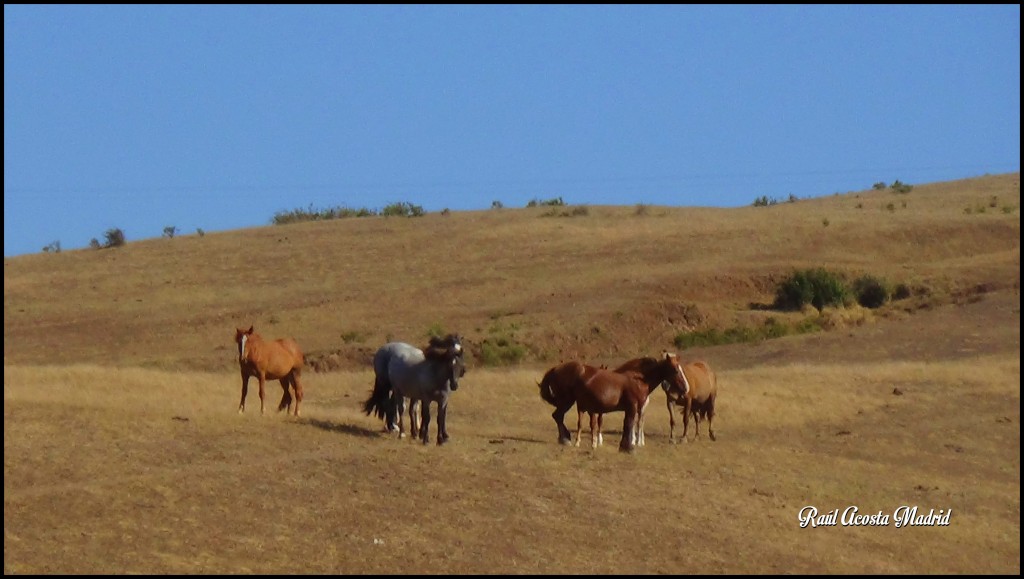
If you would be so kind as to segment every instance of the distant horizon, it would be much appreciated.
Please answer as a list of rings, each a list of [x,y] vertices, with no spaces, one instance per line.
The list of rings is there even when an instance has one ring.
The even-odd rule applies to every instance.
[[[398,201],[421,205],[426,212],[483,210],[497,200],[509,208],[561,196],[570,205],[742,206],[760,198],[809,198],[870,188],[874,182],[924,184],[1020,171],[1020,5],[692,5],[249,5],[14,5],[5,5],[5,257],[34,253],[57,241],[65,249],[83,248],[110,228],[123,229],[129,241],[160,237],[166,226],[184,232],[233,230],[270,224],[276,213],[310,207],[382,208]]]
[[[737,208],[755,204],[761,197],[773,204],[791,201],[789,197],[758,196],[748,203],[734,206],[690,204],[684,205],[677,205],[639,202],[618,204],[614,203],[574,203],[567,199],[562,198],[566,207],[580,206],[597,207],[630,207],[644,205],[651,207],[691,208]],[[888,189],[897,181],[905,185],[922,186],[1017,174],[1019,170],[1002,173],[990,173],[947,180],[924,183],[912,183],[899,179],[891,181],[877,181],[870,186],[862,188],[804,197],[795,196],[795,200],[806,200],[825,197],[871,191],[876,183],[884,183]],[[337,217],[325,219],[299,219],[294,222],[325,221],[340,219],[358,219],[370,217],[403,218],[414,218],[416,217],[398,215],[390,216],[382,214],[382,208],[337,205],[335,206],[315,206],[311,208],[315,211],[335,209],[368,210],[373,211],[371,215]],[[204,235],[211,233],[222,233],[263,227],[284,226],[292,223],[274,224],[276,213],[269,217],[266,223],[223,229],[206,229],[184,230],[177,228],[173,236]],[[120,230],[125,236],[125,244],[166,237],[164,230],[157,234],[143,237],[132,237],[129,233],[130,227],[113,226],[90,239],[103,245],[105,233],[109,230]],[[446,209],[453,213],[496,210],[493,204],[485,207],[458,209],[444,208],[429,210],[414,201],[396,201],[391,204],[406,203],[423,207],[423,215],[441,213]],[[69,247],[60,242],[59,251],[70,251],[86,249],[93,249],[88,242],[82,246]],[[17,255],[5,255],[5,259],[54,250],[53,245],[41,248],[38,252],[29,252]],[[526,203],[537,201],[539,206],[547,205],[546,201],[553,201],[560,196],[532,199]],[[511,206],[502,202],[500,209],[529,209],[529,204]],[[311,209],[308,205],[280,211],[300,211]],[[170,224],[164,227],[178,227]]]

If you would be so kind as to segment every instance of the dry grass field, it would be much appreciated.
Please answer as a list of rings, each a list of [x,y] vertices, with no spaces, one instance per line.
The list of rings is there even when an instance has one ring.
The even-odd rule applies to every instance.
[[[1019,173],[916,186],[907,195],[873,189],[756,208],[591,207],[581,216],[544,215],[551,208],[507,209],[420,217],[348,219],[130,242],[124,247],[5,258],[4,295],[4,573],[582,574],[783,573],[1020,573]],[[679,332],[762,324],[769,317],[790,321],[819,316],[826,331],[681,351],[683,359],[705,358],[719,373],[718,439],[669,445],[664,393],[654,393],[647,420],[647,445],[630,454],[617,452],[622,413],[607,416],[605,447],[563,447],[535,384],[548,366],[571,357],[609,364],[670,349]],[[397,439],[359,409],[373,382],[368,356],[389,337],[421,345],[431,330],[459,331],[469,343],[468,371],[452,400],[448,419],[452,442],[442,447]],[[240,390],[233,330],[253,324],[265,337],[293,336],[326,371],[306,370],[302,418],[260,413],[254,386],[250,388],[246,414],[236,414]],[[777,283],[794,269],[819,266],[850,275],[873,274],[915,289],[911,297],[882,307],[784,313],[768,310]],[[797,514],[805,507],[888,515],[888,524],[800,527]],[[948,525],[895,527],[892,513],[903,505],[950,513]],[[507,366],[486,365],[483,344],[501,339],[523,346],[523,360]],[[276,408],[281,387],[268,383],[267,409]]]

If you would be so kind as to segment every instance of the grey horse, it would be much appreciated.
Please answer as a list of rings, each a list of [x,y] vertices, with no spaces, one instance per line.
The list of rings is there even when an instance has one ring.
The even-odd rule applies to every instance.
[[[427,445],[430,416],[430,402],[438,402],[438,427],[437,444],[441,445],[449,440],[446,423],[448,401],[452,392],[458,388],[458,381],[465,373],[461,339],[453,334],[445,338],[432,338],[427,348],[423,350],[404,342],[391,342],[379,348],[374,357],[375,384],[371,395],[363,404],[364,412],[386,419],[388,430],[399,430],[399,439],[405,436],[403,416],[408,398],[412,436]],[[419,421],[415,415],[417,404],[420,408]]]

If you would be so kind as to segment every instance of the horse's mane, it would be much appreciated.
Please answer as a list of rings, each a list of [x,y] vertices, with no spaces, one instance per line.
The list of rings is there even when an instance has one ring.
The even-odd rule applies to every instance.
[[[436,336],[432,336],[429,341],[429,344],[422,350],[426,358],[431,359],[445,359],[452,355],[462,355],[461,337],[456,334],[449,334],[443,338]]]
[[[660,363],[659,359],[651,357],[641,357],[625,362],[614,370],[619,372],[627,370],[635,370],[644,372]]]

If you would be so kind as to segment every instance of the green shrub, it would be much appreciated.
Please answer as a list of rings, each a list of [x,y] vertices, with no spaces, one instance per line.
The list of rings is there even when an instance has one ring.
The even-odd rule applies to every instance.
[[[448,332],[445,331],[443,325],[439,322],[433,322],[428,328],[426,332],[426,337],[438,337],[445,336]]]
[[[765,320],[763,330],[766,338],[776,338],[783,337],[789,334],[790,330],[789,326],[780,322],[773,317],[770,317]]]
[[[273,217],[271,221],[273,225],[281,225],[293,223],[336,219],[354,217],[365,217],[377,215],[375,211],[365,208],[356,209],[340,206],[318,209],[311,204],[307,208],[303,209],[286,210],[278,211]]]
[[[884,190],[887,186],[888,185],[884,182],[877,182],[873,184],[872,188],[875,190]]]
[[[908,299],[911,295],[911,289],[906,283],[900,283],[895,286],[890,299],[897,300]]]
[[[61,253],[61,245],[59,239],[47,245],[42,248],[43,252],[48,253]]]
[[[178,233],[178,228],[174,226],[168,226],[163,228],[163,236],[168,238],[172,238]]]
[[[673,340],[674,345],[680,349],[762,341],[786,336],[792,333],[803,333],[822,330],[818,315],[801,320],[796,326],[790,326],[773,318],[767,318],[762,326],[736,326],[721,330],[717,328],[688,332],[680,332]]]
[[[425,214],[422,207],[408,202],[395,202],[384,207],[381,212],[381,215],[386,216],[393,216],[416,217],[422,216]]]
[[[770,198],[767,196],[761,196],[754,199],[753,206],[757,207],[764,206],[774,205],[778,203],[778,200],[775,198]]]
[[[124,232],[119,228],[110,228],[104,233],[105,241],[103,247],[107,248],[118,247],[125,245],[126,239]]]
[[[343,332],[340,336],[343,342],[347,344],[354,342],[361,342],[365,340],[365,336],[359,331],[352,330],[352,331]]]
[[[511,365],[519,362],[526,356],[526,348],[508,337],[488,337],[483,340],[481,344],[481,361],[484,365],[491,366]]]
[[[858,303],[865,307],[874,309],[882,306],[890,299],[890,291],[888,285],[882,280],[870,275],[864,275],[853,281],[852,289]]]
[[[565,206],[566,204],[562,197],[561,196],[554,198],[546,200],[541,200],[536,198],[532,199],[528,202],[527,207],[550,206]]]
[[[902,194],[909,193],[913,189],[913,185],[906,184],[896,179],[890,187],[893,192]]]
[[[777,309],[788,310],[799,310],[809,303],[820,311],[826,306],[835,306],[844,305],[849,298],[849,291],[841,276],[821,268],[815,268],[795,272],[778,286],[774,305]]]

